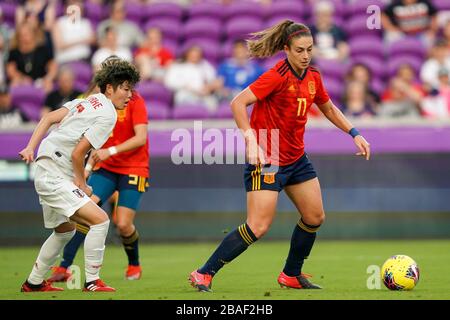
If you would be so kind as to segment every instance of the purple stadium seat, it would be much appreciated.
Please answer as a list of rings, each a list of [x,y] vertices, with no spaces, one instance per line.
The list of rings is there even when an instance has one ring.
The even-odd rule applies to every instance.
[[[415,56],[407,55],[399,55],[397,56],[389,59],[387,62],[388,75],[391,77],[395,74],[400,66],[404,64],[408,64],[412,67],[415,72],[416,76],[419,74],[423,61],[423,60]]]
[[[407,37],[394,42],[388,49],[388,54],[390,58],[395,57],[401,55],[412,55],[422,59],[424,59],[426,55],[426,49],[423,44],[420,40],[412,37]]]
[[[263,19],[265,15],[265,9],[260,3],[254,2],[243,2],[237,1],[239,2],[234,2],[227,6],[225,10],[226,12],[226,17],[227,21],[238,18],[258,18]]]
[[[198,105],[185,104],[187,105],[179,105],[174,108],[173,113],[173,119],[205,119],[210,117],[210,115],[206,108]]]
[[[183,14],[183,8],[179,5],[175,3],[171,2],[164,3],[160,2],[158,3],[154,3],[148,4],[144,6],[144,18],[147,19],[163,18],[161,17],[170,18],[176,20],[181,21]]]
[[[183,28],[184,39],[189,39],[195,37],[211,39],[217,41],[221,39],[222,33],[222,26],[221,22],[216,20],[212,18],[195,18],[191,19],[184,24],[182,30]]]
[[[273,2],[267,9],[267,18],[271,18],[275,16],[288,16],[292,15],[297,17],[297,19],[302,20],[302,19],[310,14],[309,10],[306,10],[306,6],[301,4],[295,5],[289,2]]]
[[[324,77],[326,77],[338,79],[342,79],[348,68],[348,65],[341,63],[337,63],[337,62],[333,60],[321,59],[315,59],[314,64],[319,70]]]
[[[366,65],[374,77],[376,77],[382,79],[386,76],[386,64],[384,60],[380,58],[376,58],[373,56],[359,56],[352,58],[351,65],[353,65],[357,63],[360,63]]]
[[[367,8],[372,5],[376,5],[377,6],[382,10],[385,6],[383,0],[356,0],[358,1],[354,1],[350,4],[346,4],[345,9],[347,17],[364,15],[367,17],[370,15],[367,12]],[[371,15],[373,13],[371,12],[370,12]]]
[[[136,91],[142,96],[144,100],[149,101],[157,101],[163,104],[167,105],[171,105],[172,101],[172,92],[163,85],[163,84],[155,82],[147,81],[140,81],[136,87]]]
[[[262,30],[262,20],[258,18],[253,18],[247,17],[249,18],[235,18],[231,19],[226,23],[225,28],[225,32],[228,39],[229,40],[248,38],[250,33],[256,32]]]
[[[383,41],[379,37],[367,36],[362,36],[360,37],[356,37],[352,38],[349,42],[350,52],[351,56],[367,55],[368,56],[376,56],[382,58],[384,57],[384,48]]]
[[[89,63],[81,61],[75,61],[77,62],[73,62],[66,64],[71,69],[74,74],[76,83],[80,83],[87,84],[91,81],[93,74],[92,66]]]
[[[291,20],[297,23],[302,23],[306,24],[306,18],[302,16],[298,16],[297,14],[293,13],[290,14],[286,13],[287,14],[283,14],[273,15],[267,18],[264,23],[264,28],[267,28],[277,24],[287,19],[287,20]]]
[[[88,1],[84,3],[84,10],[86,18],[90,20],[92,24],[93,24],[97,25],[99,22],[107,17],[107,11],[106,13],[104,9],[105,7],[104,6],[100,4]]]
[[[194,46],[198,46],[202,49],[204,58],[213,64],[217,64],[221,58],[220,42],[214,40],[208,39],[198,38],[194,38],[186,41],[181,47],[178,52],[177,56],[181,56],[188,48]]]
[[[143,28],[146,31],[153,27],[160,29],[163,35],[163,38],[170,39],[177,42],[182,34],[182,24],[177,20],[172,18],[164,17],[162,18],[156,18],[146,21]]]
[[[203,3],[195,3],[191,4],[188,8],[188,13],[189,19],[198,18],[211,18],[219,21],[223,19],[225,13],[225,9],[223,5],[219,3],[201,2]]]
[[[281,60],[286,58],[286,54],[285,56],[284,52],[279,52],[272,57],[264,59],[260,62],[260,66],[261,64],[265,70],[268,70],[273,67]]]
[[[170,115],[171,111],[169,105],[163,103],[159,101],[153,101],[151,100],[146,102],[148,117],[149,119],[160,120],[166,119],[170,118]]]
[[[450,10],[450,1],[446,0],[432,0],[431,2],[433,3],[438,11]]]
[[[126,19],[129,20],[139,26],[140,26],[145,17],[145,13],[143,5],[140,4],[135,2],[125,2],[125,6],[124,4],[126,15]]]
[[[18,106],[31,120],[38,121],[40,118],[40,112],[44,102],[45,97],[45,93],[43,90],[32,85],[20,85],[22,86],[11,87],[10,90],[12,102],[13,104]]]
[[[18,5],[13,3],[7,2],[2,2],[0,5],[1,11],[2,9],[3,21],[9,26],[14,27],[15,25],[15,14],[17,6]]]
[[[233,114],[229,102],[224,102],[219,105],[219,107],[215,113],[214,116],[216,118],[224,119],[224,118],[228,119],[229,118],[233,118]]]
[[[325,88],[333,102],[338,103],[342,102],[341,101],[344,90],[344,83],[342,79],[338,79],[330,77],[324,77],[323,80]]]
[[[371,86],[374,91],[379,95],[380,95],[383,93],[386,88],[386,82],[383,81],[375,77],[371,79]]]
[[[367,25],[368,21],[367,18],[367,14],[361,14],[363,15],[359,15],[351,16],[349,19],[343,26],[349,37],[350,38],[357,36],[368,35],[370,35],[376,37],[381,37],[381,29],[369,29]]]

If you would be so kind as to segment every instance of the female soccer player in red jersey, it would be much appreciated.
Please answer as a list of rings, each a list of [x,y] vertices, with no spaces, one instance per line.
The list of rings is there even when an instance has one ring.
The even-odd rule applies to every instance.
[[[289,253],[283,270],[278,277],[279,286],[301,289],[321,289],[318,285],[312,283],[308,280],[310,276],[301,272],[304,260],[309,255],[315,240],[317,231],[325,218],[319,181],[315,171],[304,150],[303,137],[309,109],[314,102],[326,117],[338,128],[351,135],[359,151],[357,155],[364,156],[367,161],[370,156],[369,144],[352,125],[330,99],[324,87],[319,71],[310,65],[312,56],[313,40],[309,28],[305,25],[286,20],[270,28],[254,34],[254,39],[247,41],[251,56],[259,58],[269,57],[284,49],[287,58],[282,60],[234,98],[231,105],[235,121],[245,136],[247,161],[244,177],[247,193],[247,222],[228,234],[203,267],[192,272],[189,277],[192,286],[201,291],[210,291],[213,276],[226,264],[238,256],[268,231],[275,215],[279,191],[284,190],[296,207],[300,216],[292,235]],[[249,121],[246,110],[247,106],[255,104]]]

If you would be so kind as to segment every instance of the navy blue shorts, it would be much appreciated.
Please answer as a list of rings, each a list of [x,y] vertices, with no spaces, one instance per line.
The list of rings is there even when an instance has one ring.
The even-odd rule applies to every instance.
[[[100,168],[99,170],[93,171],[88,180],[88,184],[93,188],[93,194],[100,198],[100,205],[106,203],[113,193],[117,190],[119,193],[118,206],[126,207],[136,211],[139,205],[142,193],[146,192],[148,188],[148,180],[147,178],[134,175],[124,175]]]
[[[304,155],[295,162],[289,165],[277,167],[269,165],[260,166],[262,165],[255,166],[247,163],[245,166],[244,179],[245,187],[247,192],[261,190],[270,190],[279,192],[286,186],[303,182],[318,177],[312,164],[305,153]]]

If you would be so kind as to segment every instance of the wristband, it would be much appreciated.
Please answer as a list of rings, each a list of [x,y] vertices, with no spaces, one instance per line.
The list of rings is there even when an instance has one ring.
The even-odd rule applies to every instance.
[[[360,135],[359,131],[355,128],[352,128],[348,133],[354,138],[359,135]]]
[[[92,166],[91,164],[87,163],[85,167],[85,170],[89,172],[91,172],[93,167]]]
[[[118,152],[116,147],[114,146],[110,147],[109,146],[108,150],[111,156],[117,154]]]

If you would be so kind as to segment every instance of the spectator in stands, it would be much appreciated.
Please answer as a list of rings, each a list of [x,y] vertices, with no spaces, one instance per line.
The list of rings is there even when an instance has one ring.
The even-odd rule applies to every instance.
[[[141,79],[148,80],[148,79],[155,80],[160,82],[164,82],[164,77],[168,67],[174,59],[173,53],[162,45],[162,32],[157,28],[149,28],[146,34],[146,38],[142,44],[135,53],[135,62],[141,74]]]
[[[449,71],[445,68],[441,68],[438,73],[439,85],[439,90],[434,92],[423,99],[421,105],[422,110],[422,114],[427,118],[439,119],[446,118],[450,118],[450,82]]]
[[[55,50],[56,61],[60,64],[69,62],[82,60],[88,62],[91,55],[91,45],[95,44],[95,35],[90,21],[83,16],[83,5],[82,1],[76,0],[67,0],[67,6],[76,5],[80,7],[80,18],[74,20],[73,16],[64,15],[58,18],[53,29],[53,39]]]
[[[316,58],[330,59],[342,61],[346,60],[349,55],[349,47],[346,41],[347,36],[343,30],[334,24],[333,19],[334,7],[332,3],[327,1],[322,1],[315,4],[314,10],[315,24],[310,28],[315,42]]]
[[[365,64],[361,63],[356,63],[351,66],[346,76],[346,82],[355,81],[364,84],[366,91],[366,96],[370,105],[375,110],[377,106],[380,102],[380,98],[379,96],[372,87],[371,82],[372,78],[372,74],[369,68]]]
[[[342,110],[346,116],[353,117],[368,118],[373,117],[376,113],[374,109],[369,100],[367,93],[365,84],[361,82],[355,81],[351,81],[346,85],[345,93],[343,99]]]
[[[53,58],[53,53],[39,41],[38,35],[32,27],[27,24],[18,26],[9,56],[6,68],[8,78],[11,86],[31,84],[41,87],[48,93],[53,87],[53,82],[57,73],[57,65]]]
[[[58,88],[47,95],[45,100],[43,109],[41,114],[42,116],[49,112],[59,109],[62,105],[69,101],[73,100],[80,96],[83,93],[74,87],[74,76],[73,71],[68,67],[64,66],[59,69],[57,80]]]
[[[195,104],[204,107],[209,111],[213,111],[217,108],[218,100],[214,94],[222,85],[221,81],[216,76],[216,70],[208,61],[203,58],[203,53],[201,48],[197,46],[193,46],[186,49],[180,62],[174,63],[168,69],[165,79],[165,85],[170,89],[174,91],[174,103],[175,107],[188,104]]]
[[[438,40],[434,46],[431,51],[431,58],[425,61],[421,68],[420,73],[421,82],[422,81],[426,87],[427,91],[438,90],[440,85],[439,78],[438,74],[440,69],[446,69],[450,72],[450,51],[447,44],[446,40]]]
[[[16,10],[15,21],[17,27],[25,23],[30,23],[33,27],[38,28],[44,32],[45,38],[45,45],[52,49],[53,47],[51,32],[53,28],[55,22],[56,16],[56,0],[26,0],[24,4],[18,7]]]
[[[117,30],[118,36],[118,42],[119,46],[124,47],[133,48],[139,46],[144,39],[142,32],[138,26],[132,22],[125,19],[125,14],[124,1],[120,0],[117,0],[112,3],[111,9],[110,18],[101,22],[98,26],[97,30],[97,34],[100,39],[103,38],[107,27],[112,25]]]
[[[5,129],[18,128],[24,123],[30,120],[22,113],[20,109],[12,104],[11,96],[8,89],[6,85],[2,85],[0,88],[0,129]]]
[[[231,101],[233,97],[246,88],[250,84],[256,80],[264,71],[260,65],[254,61],[248,59],[248,51],[246,43],[244,40],[236,40],[233,45],[232,57],[224,61],[218,68],[218,74],[221,79],[222,77],[223,87],[220,91],[220,97],[228,101]]]
[[[101,38],[100,48],[94,53],[91,62],[95,72],[97,71],[104,60],[113,55],[118,57],[129,62],[133,61],[131,50],[127,47],[119,47],[117,39],[117,33],[114,27],[111,26],[106,28],[106,31],[102,40]]]
[[[412,36],[419,37],[423,42],[426,47],[430,47],[434,41],[438,29],[437,16],[437,11],[433,4],[427,0],[394,0],[391,4],[386,7],[382,14],[382,25],[385,32],[384,35],[386,42],[390,43],[399,39],[405,36]]]
[[[420,105],[422,100],[425,95],[421,85],[415,81],[415,72],[409,64],[402,64],[399,68],[395,76],[389,81],[389,86],[382,96],[383,103],[380,112],[380,116],[395,117],[419,117],[421,113],[420,110]]]

